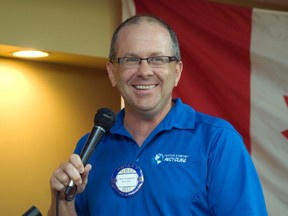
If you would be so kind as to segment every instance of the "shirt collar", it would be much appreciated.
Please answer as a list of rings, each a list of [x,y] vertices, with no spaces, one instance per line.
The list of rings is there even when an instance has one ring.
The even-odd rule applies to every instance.
[[[167,130],[171,130],[172,128],[183,129],[193,129],[195,124],[195,111],[193,108],[186,104],[182,103],[182,102],[180,98],[177,98],[173,99],[174,104],[175,104],[155,130],[160,130],[158,131]],[[124,127],[123,123],[125,111],[125,108],[124,108],[117,114],[115,123],[111,129],[110,128],[110,133],[115,134],[126,135],[124,136],[132,137]]]

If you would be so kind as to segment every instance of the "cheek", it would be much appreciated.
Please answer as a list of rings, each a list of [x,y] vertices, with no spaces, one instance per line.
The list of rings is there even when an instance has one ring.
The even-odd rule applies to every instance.
[[[177,85],[177,81],[175,80],[176,78],[175,73],[174,76],[170,70],[169,74],[165,74],[167,75],[161,77],[160,79],[161,79],[163,87],[162,85],[163,89],[164,87],[163,91],[165,88],[165,91],[169,92]]]
[[[126,85],[129,85],[129,78],[127,73],[120,71],[122,72],[119,72],[115,74],[114,73],[115,87],[116,85],[121,92],[121,90],[123,91],[126,87]]]
[[[171,83],[171,87],[176,87],[178,84],[179,79],[175,72],[170,72],[170,75],[168,79],[171,80],[169,82]]]

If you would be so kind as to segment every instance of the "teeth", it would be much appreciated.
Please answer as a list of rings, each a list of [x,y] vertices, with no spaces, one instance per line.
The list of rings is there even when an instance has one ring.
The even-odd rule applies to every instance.
[[[136,85],[135,88],[141,90],[146,90],[151,89],[156,87],[156,85]]]

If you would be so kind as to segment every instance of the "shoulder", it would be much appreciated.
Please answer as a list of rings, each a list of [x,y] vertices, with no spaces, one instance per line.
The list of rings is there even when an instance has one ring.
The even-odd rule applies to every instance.
[[[189,125],[193,130],[199,130],[199,129],[208,131],[212,132],[224,130],[232,132],[237,134],[240,135],[232,125],[231,123],[226,120],[222,118],[203,113],[196,110],[189,105],[184,103],[178,98],[174,99],[175,103],[175,109],[173,113],[173,117],[178,124],[180,124],[180,123]]]
[[[229,150],[235,152],[237,148],[240,151],[245,151],[245,146],[243,138],[239,132],[233,127],[231,123],[230,123],[224,119],[206,114],[199,112],[195,112],[195,118],[194,133],[203,143],[207,151],[211,150],[215,148],[222,151],[229,148]]]
[[[226,120],[222,118],[199,112],[195,111],[195,126],[208,128],[216,130],[228,130],[238,133],[231,123]]]

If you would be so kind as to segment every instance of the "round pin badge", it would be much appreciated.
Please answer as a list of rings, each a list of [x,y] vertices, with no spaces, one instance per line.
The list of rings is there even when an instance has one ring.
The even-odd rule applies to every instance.
[[[141,188],[144,182],[144,178],[143,173],[141,169],[138,165],[132,164],[125,164],[116,169],[113,173],[111,179],[111,183],[113,191],[120,196],[125,197],[130,197],[136,194]]]

